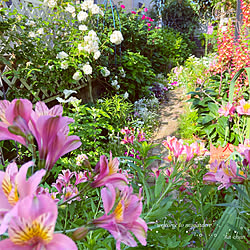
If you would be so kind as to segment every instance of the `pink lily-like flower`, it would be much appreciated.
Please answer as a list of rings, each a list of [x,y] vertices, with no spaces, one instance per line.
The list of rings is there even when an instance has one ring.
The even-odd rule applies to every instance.
[[[64,184],[64,185],[68,185],[70,182],[70,180],[74,175],[75,174],[68,169],[66,170],[62,170],[62,173],[64,174],[59,174],[58,176],[58,180],[62,181]]]
[[[66,117],[45,115],[46,116],[41,116],[36,120],[35,125],[33,122],[31,128],[32,133],[36,139],[38,145],[40,162],[39,161],[39,166],[44,168],[50,170],[58,159],[65,154],[77,148],[81,145],[80,138],[77,136],[71,135],[73,136],[68,136],[69,130],[68,124],[73,122],[74,120],[70,118]]]
[[[81,172],[83,171],[78,172],[80,173],[74,172],[76,180],[75,183],[75,185],[77,185],[81,183],[87,182],[89,180],[88,173],[87,171]]]
[[[182,153],[184,149],[183,141],[181,139],[179,140],[175,137],[173,137],[167,136],[167,140],[164,140],[162,143],[164,146],[172,152],[173,152],[174,155],[177,160],[178,158]]]
[[[206,173],[203,177],[203,181],[205,184],[220,183],[222,184],[218,187],[218,189],[222,189],[223,187],[228,188],[234,184],[242,184],[245,180],[247,177],[247,175],[237,167],[237,165],[235,161],[231,160],[229,164],[227,166],[223,160],[219,165],[216,160],[214,163],[210,165],[210,172]]]
[[[138,142],[146,141],[145,134],[142,130],[140,132],[139,128],[137,131],[138,135],[137,136]]]
[[[36,120],[41,116],[47,115],[52,116],[62,116],[63,112],[63,107],[60,105],[56,105],[49,109],[44,102],[40,101],[41,102],[37,102],[35,108],[35,114],[33,114],[33,119],[37,119]]]
[[[227,117],[228,115],[233,116],[235,109],[234,105],[229,103],[228,102],[226,106],[222,106],[222,107],[218,109],[218,114],[219,112],[220,116],[224,116]]]
[[[126,127],[122,129],[121,130],[122,135],[123,134],[129,135],[133,132],[127,127]]]
[[[231,160],[229,165],[223,165],[222,168],[217,171],[215,177],[217,181],[221,183],[221,184],[218,188],[218,190],[223,188],[224,187],[227,189],[234,184],[242,184],[245,180],[247,177],[247,175],[242,171],[237,168],[237,165],[235,161]]]
[[[238,114],[243,115],[245,115],[250,116],[250,101],[246,102],[243,98],[241,101],[240,99],[240,104],[241,105],[237,106],[236,111],[237,109]]]
[[[183,155],[184,153],[186,156],[186,162],[190,161],[194,156],[194,151],[192,147],[188,145],[184,145]]]
[[[32,112],[34,112],[32,109],[32,104],[29,100],[23,99],[15,99],[11,102],[4,100],[0,101],[0,140],[13,140],[18,142],[26,146],[27,146],[28,135],[31,134],[29,130],[28,125]]]
[[[109,163],[107,157],[104,155],[101,156],[100,159],[95,168],[95,172],[98,173],[98,174],[95,179],[91,184],[92,187],[100,187],[105,185],[109,183],[120,189],[124,187],[128,182],[126,176],[120,173],[118,173],[119,171],[119,160],[116,158],[112,159],[112,154],[110,151],[110,158]]]
[[[26,179],[27,172],[29,167],[33,165],[33,161],[31,161],[23,165],[22,165],[19,171],[16,163],[11,163],[6,167],[6,172],[0,171],[0,224],[1,222],[0,229],[0,234],[2,234],[6,231],[11,214],[15,212],[14,208],[18,201],[23,199],[27,196],[35,193],[38,186],[43,176],[45,175],[46,171],[42,169],[42,170],[38,171],[27,180]]]
[[[193,152],[194,156],[205,156],[210,155],[210,151],[209,153],[208,149],[205,148],[205,144],[202,142],[198,143],[197,141],[193,143],[190,146]]]
[[[7,239],[0,241],[0,249],[21,249],[27,250],[38,249],[42,249],[51,250],[55,249],[62,250],[76,250],[77,248],[76,244],[70,238],[65,235],[61,234],[54,234],[54,230],[58,213],[56,204],[52,199],[45,195],[39,195],[35,197],[33,196],[27,196],[17,204],[17,212],[15,216],[11,218],[8,229],[9,239]]]
[[[120,250],[120,243],[122,242],[127,245],[133,247],[137,246],[137,244],[130,232],[131,231],[136,237],[142,245],[146,246],[146,241],[147,225],[144,220],[139,217],[142,211],[142,203],[140,195],[133,194],[133,188],[127,186],[120,194],[120,199],[117,205],[114,209],[112,213],[110,213],[115,204],[117,194],[113,185],[107,183],[107,187],[102,189],[101,192],[105,214],[101,217],[92,221],[96,226],[108,230],[113,236],[116,240],[116,249]]]
[[[244,144],[239,144],[238,149],[239,152],[242,153],[246,150],[250,150],[250,139],[245,139],[243,143]]]

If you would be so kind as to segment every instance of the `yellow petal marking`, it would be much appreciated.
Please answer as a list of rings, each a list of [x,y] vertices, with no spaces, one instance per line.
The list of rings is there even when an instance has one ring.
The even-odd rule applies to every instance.
[[[17,245],[33,245],[37,243],[40,243],[47,244],[51,241],[53,237],[54,225],[53,223],[49,223],[48,225],[45,225],[48,219],[48,214],[43,214],[36,219],[37,220],[31,221],[26,220],[23,218],[19,218],[19,221],[14,225],[10,225],[9,228],[9,236],[12,242]]]
[[[8,198],[9,195],[12,189],[12,183],[11,183],[9,174],[6,173],[2,181],[2,188],[4,193],[7,198]]]
[[[116,221],[118,222],[122,222],[123,220],[123,207],[121,202],[120,200],[117,206],[114,211]]]

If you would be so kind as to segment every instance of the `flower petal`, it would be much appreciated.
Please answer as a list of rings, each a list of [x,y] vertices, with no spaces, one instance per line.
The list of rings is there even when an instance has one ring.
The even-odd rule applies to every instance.
[[[77,247],[74,241],[70,238],[65,235],[61,234],[54,234],[53,237],[52,241],[49,242],[46,246],[46,250],[77,250]]]

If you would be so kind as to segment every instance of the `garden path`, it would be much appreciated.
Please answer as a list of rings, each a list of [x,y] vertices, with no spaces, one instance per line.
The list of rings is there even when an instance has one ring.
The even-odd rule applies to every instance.
[[[184,88],[180,87],[177,88],[169,92],[168,97],[168,101],[165,102],[160,105],[159,114],[160,112],[159,122],[159,126],[153,135],[150,143],[157,144],[159,143],[159,145],[152,149],[151,155],[158,155],[162,153],[163,157],[166,156],[167,152],[161,144],[162,141],[166,139],[167,136],[174,136],[178,137],[178,120],[181,114],[185,113],[185,105],[187,105],[185,102],[185,95]],[[150,167],[158,167],[163,163],[159,160],[152,163]]]

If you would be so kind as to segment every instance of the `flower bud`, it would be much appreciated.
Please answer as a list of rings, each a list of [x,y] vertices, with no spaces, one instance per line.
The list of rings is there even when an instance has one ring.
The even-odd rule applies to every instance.
[[[84,227],[82,227],[77,229],[73,232],[72,239],[76,241],[76,240],[80,240],[84,239],[88,232],[88,229]]]

